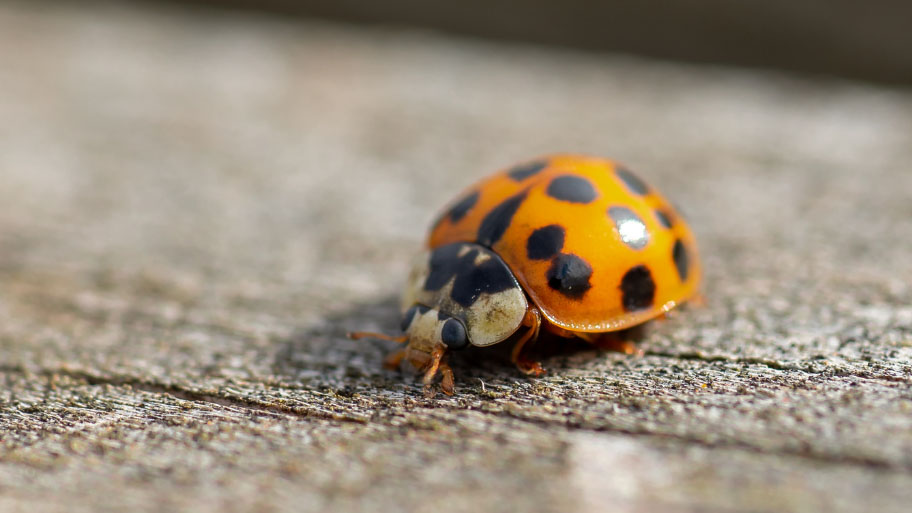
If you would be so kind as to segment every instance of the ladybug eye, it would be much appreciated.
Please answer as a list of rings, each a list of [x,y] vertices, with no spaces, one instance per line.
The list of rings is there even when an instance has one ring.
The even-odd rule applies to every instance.
[[[441,340],[448,348],[453,350],[465,348],[468,344],[468,341],[465,327],[461,322],[453,318],[449,318],[443,325],[441,333]]]

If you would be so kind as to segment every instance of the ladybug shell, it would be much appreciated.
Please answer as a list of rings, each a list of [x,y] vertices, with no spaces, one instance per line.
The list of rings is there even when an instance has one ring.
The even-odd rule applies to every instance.
[[[701,274],[695,238],[686,223],[663,196],[622,166],[606,159],[576,155],[551,155],[520,164],[489,177],[469,188],[444,212],[431,231],[428,242],[430,249],[454,242],[473,242],[492,249],[509,267],[529,297],[550,323],[573,332],[604,332],[630,328],[664,313],[695,295]]]

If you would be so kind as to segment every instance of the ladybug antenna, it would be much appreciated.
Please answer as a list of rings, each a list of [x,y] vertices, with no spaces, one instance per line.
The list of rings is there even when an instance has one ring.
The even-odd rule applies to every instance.
[[[347,334],[350,339],[357,340],[365,338],[373,338],[392,341],[399,343],[406,343],[408,338],[407,335],[402,335],[397,337],[389,335],[379,333],[371,332],[350,332]]]

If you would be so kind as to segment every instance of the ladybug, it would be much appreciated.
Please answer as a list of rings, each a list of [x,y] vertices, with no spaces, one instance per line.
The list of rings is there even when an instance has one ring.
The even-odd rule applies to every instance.
[[[631,353],[632,345],[618,341],[617,333],[664,314],[697,294],[701,271],[694,234],[669,202],[656,190],[619,163],[597,157],[561,154],[532,159],[501,171],[473,185],[448,206],[432,226],[425,250],[415,258],[402,299],[401,337],[393,337],[370,333],[352,333],[352,338],[379,337],[407,344],[385,360],[394,369],[404,359],[422,371],[428,392],[435,375],[441,373],[441,389],[450,396],[454,389],[454,374],[445,359],[446,353],[472,346],[487,347],[504,341],[521,331],[512,350],[512,361],[526,374],[541,375],[543,368],[523,355],[523,348],[544,330],[560,337],[578,338],[603,347],[616,347]]]

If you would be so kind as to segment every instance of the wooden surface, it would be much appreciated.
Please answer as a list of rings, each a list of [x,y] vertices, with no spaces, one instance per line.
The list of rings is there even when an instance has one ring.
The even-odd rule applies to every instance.
[[[912,170],[912,94],[906,91],[505,45],[196,11],[0,3],[0,478],[0,511],[581,511],[905,511],[912,498]],[[588,152],[620,158],[674,199],[690,218],[705,255],[707,306],[687,309],[645,331],[640,358],[576,348],[544,358],[547,376],[530,380],[485,352],[456,357],[457,395],[426,400],[413,376],[380,369],[388,343],[346,340],[348,329],[395,329],[396,299],[409,262],[437,208],[471,180],[524,157],[560,150]]]

